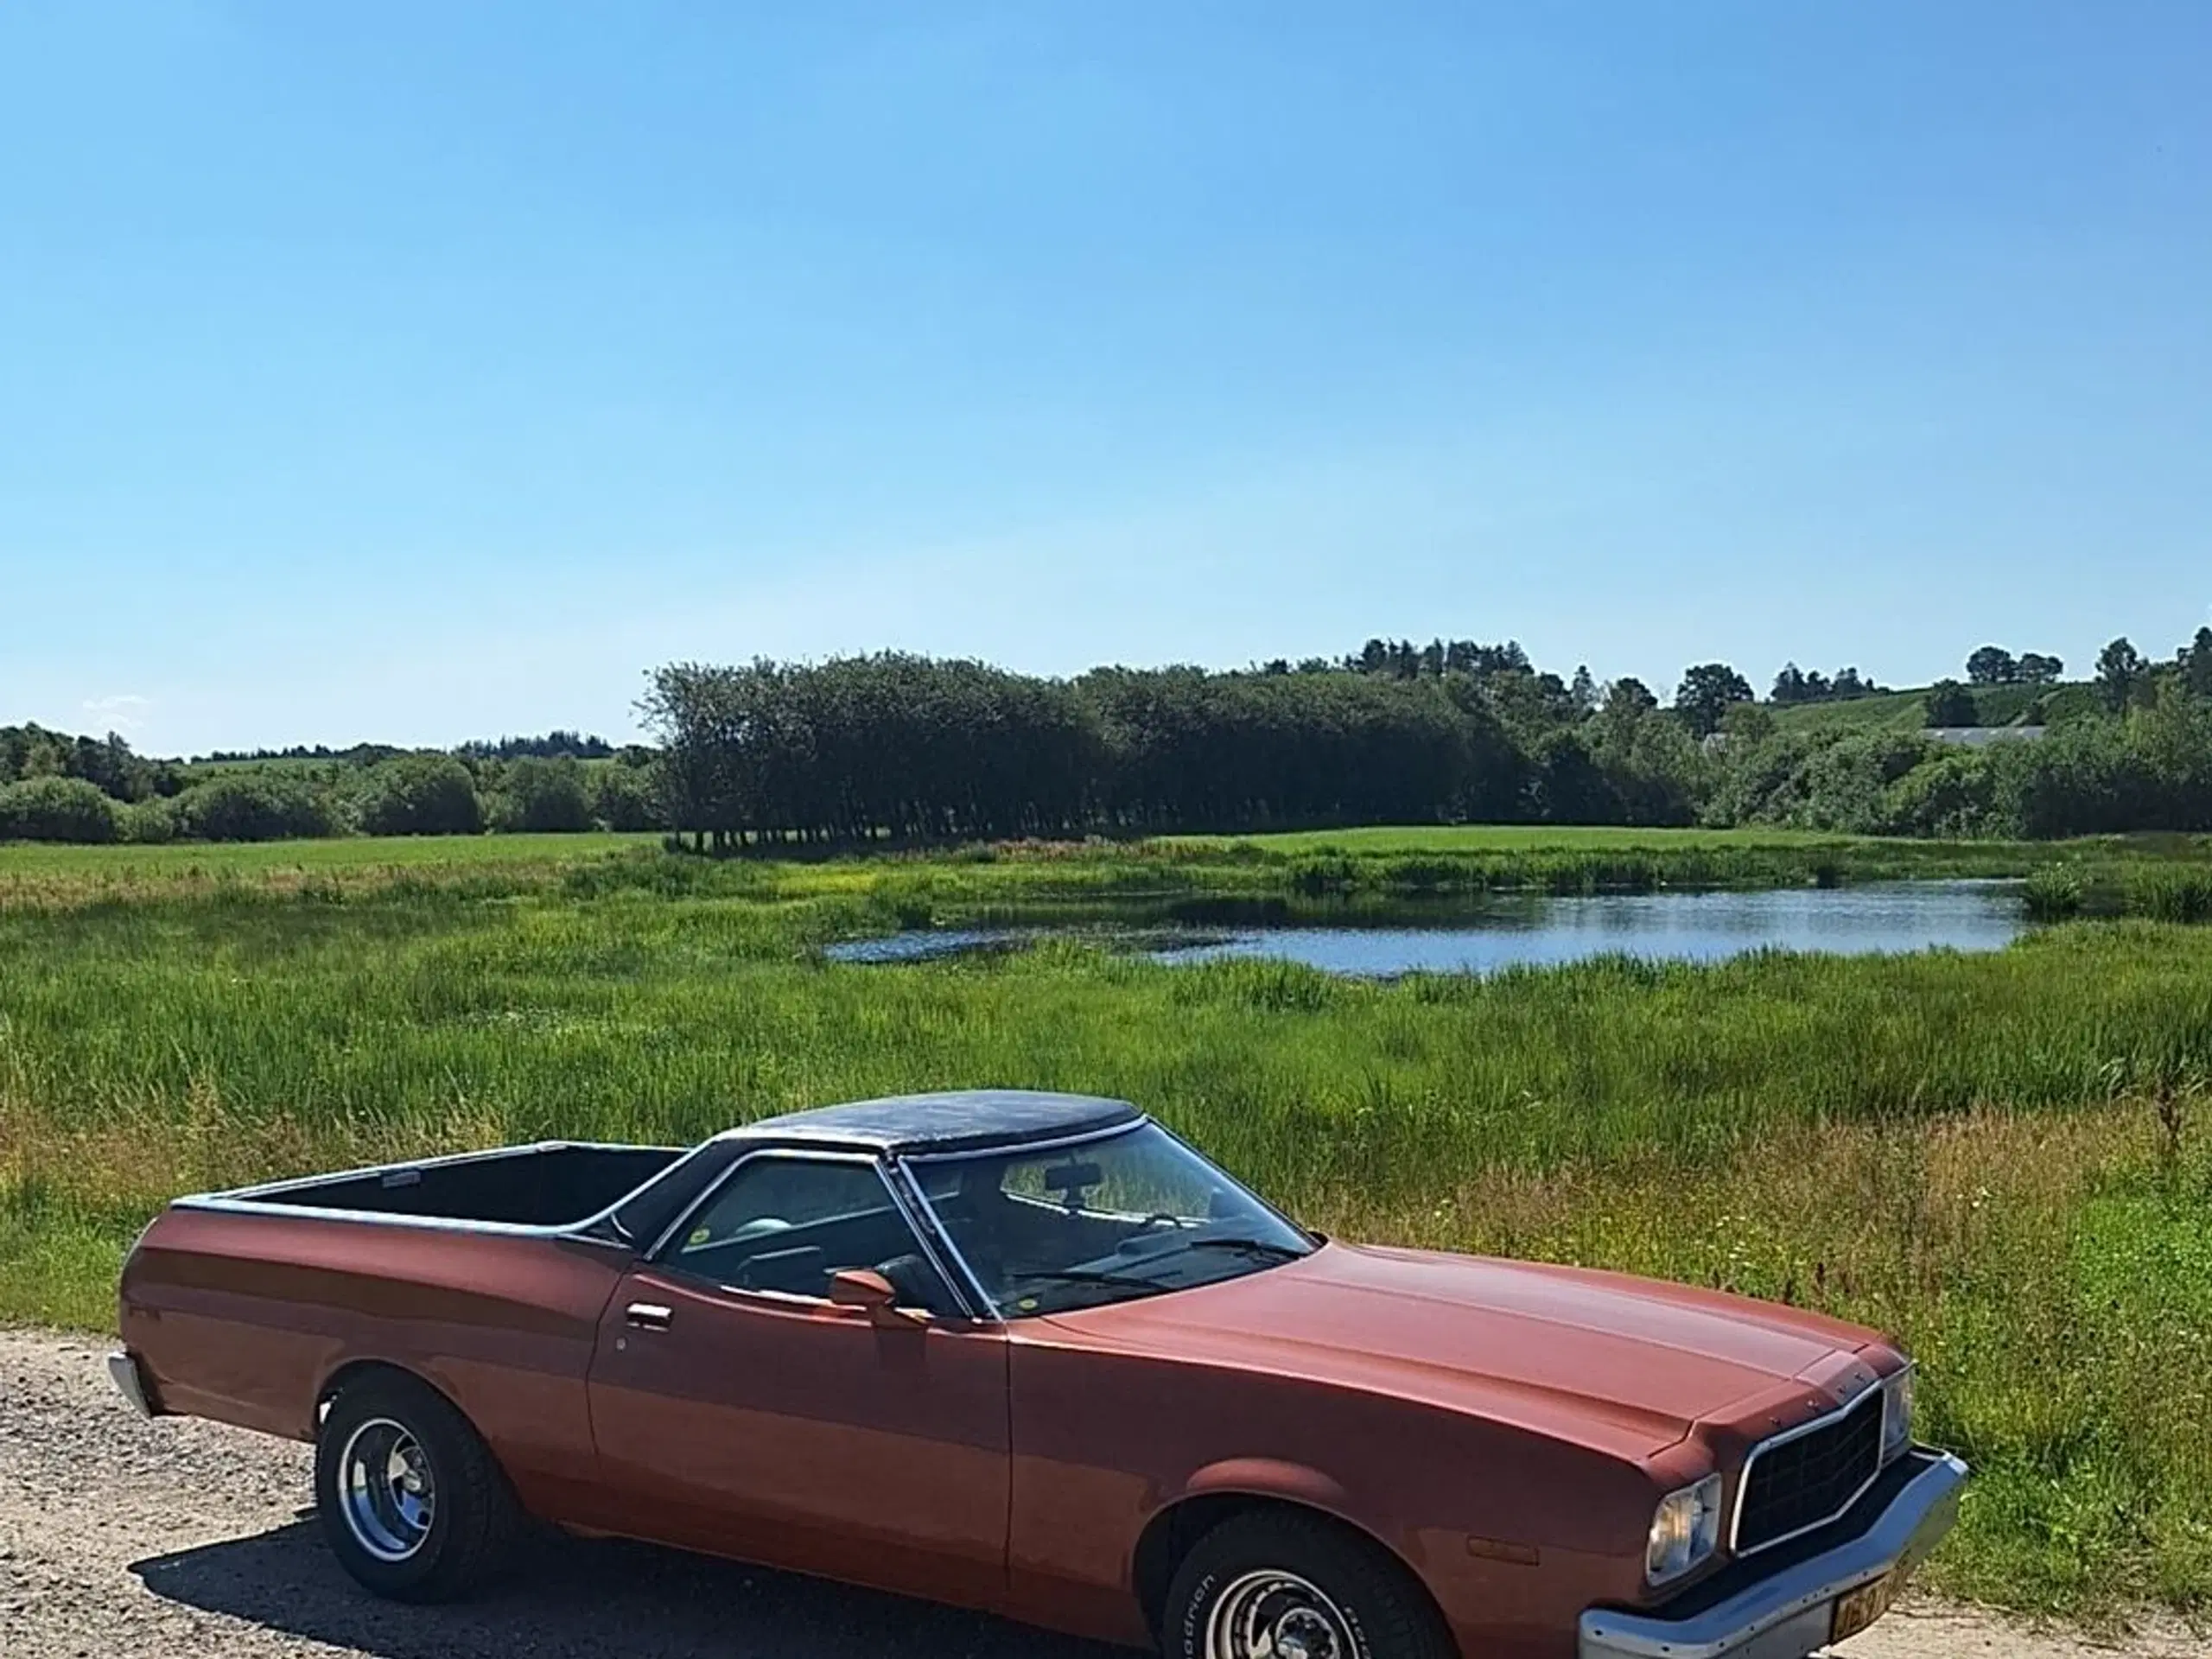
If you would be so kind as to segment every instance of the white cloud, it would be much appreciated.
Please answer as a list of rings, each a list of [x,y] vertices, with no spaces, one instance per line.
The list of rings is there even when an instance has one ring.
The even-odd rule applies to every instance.
[[[141,695],[124,693],[85,700],[81,706],[90,731],[99,733],[115,732],[127,737],[136,735],[143,728],[146,714],[152,709],[152,700]]]

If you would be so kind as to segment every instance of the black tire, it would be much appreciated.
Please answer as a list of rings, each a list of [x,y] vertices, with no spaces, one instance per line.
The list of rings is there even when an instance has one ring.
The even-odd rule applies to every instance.
[[[389,1599],[425,1603],[454,1600],[488,1580],[507,1564],[522,1529],[522,1513],[504,1472],[466,1417],[436,1389],[404,1373],[378,1370],[346,1386],[327,1411],[318,1438],[315,1480],[317,1509],[327,1541],[347,1573],[365,1588]],[[373,1497],[374,1480],[353,1486],[344,1471],[354,1464],[385,1469],[404,1465],[410,1480],[425,1482],[419,1493],[387,1487],[388,1503]]]
[[[1184,1558],[1172,1580],[1161,1618],[1161,1649],[1166,1659],[1212,1659],[1208,1631],[1217,1616],[1234,1624],[1241,1611],[1268,1619],[1307,1618],[1314,1651],[1325,1654],[1334,1645],[1343,1659],[1459,1659],[1458,1649],[1424,1588],[1396,1559],[1368,1537],[1321,1515],[1283,1508],[1256,1510],[1231,1516],[1200,1538]]]

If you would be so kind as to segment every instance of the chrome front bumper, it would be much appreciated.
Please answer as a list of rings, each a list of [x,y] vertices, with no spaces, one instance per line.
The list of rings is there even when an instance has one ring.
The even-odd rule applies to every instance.
[[[157,1414],[151,1395],[134,1356],[125,1351],[110,1354],[106,1362],[109,1373],[116,1388],[143,1417],[150,1418]]]
[[[1818,1553],[1798,1557],[1730,1594],[1675,1617],[1592,1608],[1580,1618],[1578,1659],[1802,1659],[1830,1642],[1836,1601],[1847,1593],[1892,1571],[1909,1568],[1925,1557],[1952,1526],[1967,1467],[1947,1453],[1916,1450],[1908,1455],[1920,1465],[1864,1531]]]

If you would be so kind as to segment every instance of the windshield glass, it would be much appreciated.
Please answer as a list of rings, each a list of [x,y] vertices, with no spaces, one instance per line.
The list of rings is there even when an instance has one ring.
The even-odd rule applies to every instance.
[[[1008,1318],[1042,1314],[1185,1288],[1260,1271],[1310,1252],[1313,1243],[1235,1180],[1156,1125],[1147,1123],[1117,1135],[1059,1148],[912,1160],[911,1166],[941,1224],[1000,1311]]]

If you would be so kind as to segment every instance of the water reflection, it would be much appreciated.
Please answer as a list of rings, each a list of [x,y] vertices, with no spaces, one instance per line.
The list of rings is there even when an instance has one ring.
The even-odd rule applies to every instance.
[[[1235,957],[1286,958],[1349,976],[1388,976],[1416,971],[1491,971],[1514,966],[1560,964],[1612,952],[1658,959],[1713,961],[1764,948],[1844,954],[1895,953],[1936,948],[1984,951],[2002,947],[2027,925],[2015,882],[1940,881],[1750,892],[1669,893],[1567,896],[1500,895],[1433,918],[1300,923],[1202,929],[1117,929],[1071,925],[925,930],[833,945],[826,954],[849,963],[910,963],[980,951],[1011,950],[1056,935],[1103,941],[1177,964]]]

